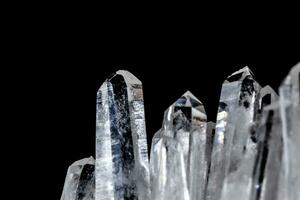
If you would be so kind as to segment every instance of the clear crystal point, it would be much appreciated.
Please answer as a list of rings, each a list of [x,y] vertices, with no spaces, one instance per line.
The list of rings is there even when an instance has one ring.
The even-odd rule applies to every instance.
[[[247,77],[251,77],[253,80],[254,76],[252,72],[247,65],[246,67],[245,67],[240,69],[233,73],[229,76],[228,76],[224,82],[225,83],[229,82],[242,81]]]
[[[138,79],[128,71],[120,70],[104,82],[98,91],[97,96],[96,134],[96,200],[120,200],[131,199],[148,200],[150,193],[150,183],[148,157],[147,143],[145,125],[144,109],[142,85]]]
[[[248,131],[253,122],[255,107],[256,97],[259,90],[260,86],[253,78],[252,74],[248,67],[244,67],[231,75],[223,82],[216,125],[216,131],[213,144],[213,148],[211,158],[211,162],[210,173],[207,190],[207,200],[219,200],[220,198],[225,177],[231,172],[237,169],[238,165],[239,165],[243,155],[243,149],[247,142]]]
[[[300,199],[300,170],[299,172],[300,164],[299,148],[300,144],[300,97],[300,81],[299,83],[300,75],[300,63],[298,63],[290,72],[281,85],[279,89],[280,95],[280,111],[282,122],[283,141],[284,147],[284,160],[283,168],[284,176],[282,184],[284,189],[283,194],[283,198],[287,200],[296,200]]]
[[[73,163],[68,169],[63,190],[62,197],[61,195],[61,200],[94,200],[95,184],[94,170],[95,168],[95,161],[93,157],[88,158],[82,159]]]
[[[216,128],[211,159],[211,163],[210,172],[207,190],[207,199],[211,200],[228,199],[234,189],[237,191],[241,191],[250,185],[248,178],[241,177],[239,174],[243,174],[243,171],[251,170],[253,168],[244,162],[244,156],[248,157],[248,161],[252,163],[250,160],[255,158],[255,153],[251,143],[250,129],[254,126],[260,103],[259,93],[262,87],[254,80],[252,72],[246,66],[231,75],[223,82],[217,118]],[[234,192],[234,194],[242,194],[240,192]],[[245,149],[249,149],[249,151],[245,151]],[[246,180],[243,182],[243,178]],[[239,198],[238,195],[235,197]]]
[[[253,175],[252,196],[252,200],[278,200],[283,199],[279,197],[282,189],[280,185],[280,181],[282,177],[281,169],[283,161],[282,158],[283,151],[282,136],[282,124],[280,119],[278,99],[277,101],[272,101],[272,104],[265,107],[263,113],[262,117],[260,121],[257,129],[258,137],[257,149],[258,153],[256,158],[254,171]]]
[[[254,115],[254,122],[249,128],[248,132],[246,132],[247,136],[247,142],[244,147],[242,157],[240,163],[236,166],[236,170],[229,172],[225,177],[220,200],[239,200],[242,195],[244,200],[258,200],[262,193],[262,185],[265,180],[266,175],[265,171],[267,163],[269,167],[270,165],[274,164],[274,170],[281,162],[274,161],[277,157],[276,153],[281,149],[279,132],[272,130],[274,135],[270,136],[271,128],[273,128],[279,123],[273,124],[273,116],[274,110],[262,111],[273,102],[277,101],[278,97],[274,90],[270,87],[266,86],[259,91],[255,105],[256,109]],[[274,140],[275,142],[278,146],[274,146]],[[267,171],[273,173],[276,171]]]
[[[209,148],[207,144],[206,125],[206,116],[203,104],[192,94],[188,91],[166,110],[164,115],[163,126],[155,135],[152,141],[152,144],[150,160],[150,165],[152,189],[152,199],[159,200],[169,199],[180,200],[191,200],[202,199],[204,198],[209,161],[207,148]]]

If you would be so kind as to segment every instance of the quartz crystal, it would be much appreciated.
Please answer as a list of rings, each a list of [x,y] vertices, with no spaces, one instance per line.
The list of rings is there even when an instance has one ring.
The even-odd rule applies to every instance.
[[[148,200],[150,193],[150,180],[145,122],[142,84],[137,78],[127,71],[119,70],[104,82],[98,91],[97,96],[96,131],[96,192],[95,196],[96,200]]]
[[[207,200],[219,200],[220,198],[225,177],[230,173],[236,170],[241,163],[243,156],[244,147],[245,147],[247,143],[248,129],[252,126],[256,103],[257,101],[257,94],[261,87],[253,78],[251,71],[246,67],[234,73],[226,79],[222,86],[216,125],[216,131],[213,144],[213,148],[211,158],[211,165],[207,190]]]
[[[62,195],[60,200],[94,200],[95,186],[95,177],[94,175],[95,161],[92,156],[91,158],[87,158],[74,162],[68,169],[67,175],[66,177]]]
[[[277,101],[264,108],[263,115],[261,120],[257,129],[257,136],[258,141],[257,146],[257,156],[255,162],[253,177],[252,192],[252,200],[281,200],[280,195],[282,188],[280,185],[280,181],[282,177],[281,169],[282,167],[282,156],[283,152],[282,135],[282,125],[280,117],[279,108],[278,102]]]
[[[290,72],[283,82],[279,89],[280,93],[280,110],[282,122],[282,130],[284,146],[283,172],[284,174],[283,182],[282,182],[284,190],[283,191],[283,199],[290,200],[300,200],[300,158],[299,154],[300,144],[300,94],[300,63],[297,64]]]
[[[269,86],[262,88],[254,79],[252,73],[247,66],[229,76],[223,84],[222,89],[217,117],[216,132],[214,139],[212,154],[212,158],[206,197],[208,200],[231,199],[240,199],[242,195],[244,199],[252,199],[253,173],[256,166],[257,154],[257,133],[256,131],[257,125],[260,120],[263,107],[276,99],[276,94]]]
[[[243,149],[241,160],[234,170],[228,172],[225,178],[223,186],[221,195],[221,199],[228,200],[226,199],[236,200],[240,199],[243,195],[243,199],[247,200],[256,199],[256,193],[260,188],[261,185],[260,182],[263,177],[260,170],[262,170],[264,163],[263,164],[265,158],[261,158],[266,153],[263,148],[269,148],[264,144],[267,143],[269,138],[265,136],[257,131],[257,127],[261,120],[262,116],[262,112],[264,107],[277,100],[277,94],[268,85],[257,92],[257,98],[256,96],[255,106],[256,110],[254,112],[252,125],[249,126],[249,130],[241,134],[246,134],[247,138],[246,144]]]
[[[188,91],[165,111],[163,126],[153,137],[150,158],[150,168],[152,192],[152,200],[163,200],[167,199],[178,200],[192,200],[203,199],[205,196],[205,192],[208,168],[210,159],[211,144],[213,127],[211,122],[210,124],[209,133],[206,132],[207,123],[206,122],[207,118],[205,112],[204,107],[201,102]]]
[[[152,139],[149,167],[144,111],[142,84],[137,78],[127,71],[120,70],[107,79],[98,90],[97,97],[96,130],[96,161],[91,157],[80,160],[72,164],[68,170],[62,195],[60,200],[195,200],[300,200],[300,194],[300,86],[300,63],[292,69],[279,88],[280,98],[270,86],[261,87],[254,79],[252,73],[247,66],[235,72],[224,81],[221,92],[216,124],[208,121],[203,104],[189,91],[185,93],[165,111],[161,130],[157,131]]]

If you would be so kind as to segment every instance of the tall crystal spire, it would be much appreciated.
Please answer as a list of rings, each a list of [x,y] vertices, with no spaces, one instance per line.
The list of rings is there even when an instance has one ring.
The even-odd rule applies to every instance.
[[[296,200],[300,199],[300,170],[300,158],[299,154],[300,138],[300,90],[300,63],[298,63],[290,72],[283,82],[279,89],[280,95],[280,111],[282,122],[282,127],[284,147],[284,160],[283,171],[284,169],[283,187],[285,190],[283,192],[283,198],[287,200]]]
[[[152,189],[152,199],[157,200],[163,200],[167,199],[178,200],[190,200],[203,199],[205,195],[205,191],[207,176],[207,172],[210,158],[209,154],[210,144],[206,144],[212,140],[207,139],[206,126],[206,119],[207,119],[204,108],[201,102],[188,91],[165,111],[163,126],[153,137],[150,159],[150,166]]]
[[[144,109],[142,83],[133,75],[127,71],[120,70],[104,82],[98,91],[97,97],[96,132],[96,190],[95,194],[96,200],[148,200],[150,193],[150,182],[147,145],[145,125]]]
[[[248,131],[253,124],[257,103],[257,94],[261,87],[253,78],[252,73],[247,66],[234,73],[225,80],[222,87],[221,95],[219,105],[219,109],[217,117],[216,130],[212,152],[210,172],[207,190],[207,200],[219,200],[221,196],[222,188],[225,178],[229,173],[233,172],[237,169],[241,162],[243,155],[244,148],[247,144],[248,136]]]

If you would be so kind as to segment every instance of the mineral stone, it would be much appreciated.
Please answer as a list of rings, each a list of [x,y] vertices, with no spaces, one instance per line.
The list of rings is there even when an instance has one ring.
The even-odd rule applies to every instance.
[[[95,186],[95,176],[94,172],[95,168],[95,161],[93,157],[89,157],[91,158],[87,158],[74,162],[68,169],[67,175],[66,177],[62,195],[60,200],[94,200]]]
[[[104,82],[98,91],[97,96],[96,131],[96,195],[95,193],[96,200],[148,200],[150,195],[150,181],[148,157],[147,142],[145,126],[144,107],[143,98],[142,83],[133,75],[127,71],[120,70]]]
[[[211,122],[209,131],[207,134],[207,119],[203,104],[192,94],[188,91],[165,111],[164,119],[162,128],[155,134],[152,141],[152,145],[150,157],[150,165],[152,193],[152,199],[157,200],[173,199],[174,200],[192,200],[203,199],[205,196],[205,192],[208,169],[210,160],[211,142],[213,128]]]

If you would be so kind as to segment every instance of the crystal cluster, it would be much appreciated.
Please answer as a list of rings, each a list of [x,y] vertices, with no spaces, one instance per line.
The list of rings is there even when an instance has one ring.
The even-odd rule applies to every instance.
[[[155,133],[152,142],[149,162],[146,136],[142,84],[137,78],[127,71],[118,71],[104,82],[97,93],[96,138],[96,159],[90,158],[83,159],[72,164],[68,170],[61,200],[198,200],[300,200],[300,124],[300,63],[292,69],[279,88],[279,97],[270,86],[261,87],[247,66],[235,72],[226,79],[222,86],[216,123],[208,122],[204,106],[191,92],[187,91],[165,111],[162,128]]]

